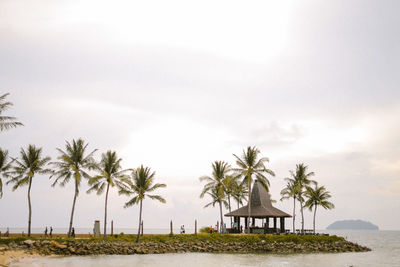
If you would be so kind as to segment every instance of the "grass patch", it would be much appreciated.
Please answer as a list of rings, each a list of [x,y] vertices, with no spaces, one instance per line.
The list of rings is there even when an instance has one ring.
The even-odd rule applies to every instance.
[[[226,234],[222,235],[217,233],[208,234],[201,233],[197,234],[184,234],[170,235],[166,234],[162,235],[144,235],[140,237],[140,242],[156,242],[154,243],[179,242],[183,243],[192,242],[212,242],[229,243],[233,242],[250,243],[248,244],[264,241],[269,243],[276,242],[312,243],[331,242],[344,241],[344,237],[339,237],[335,235],[331,236],[294,235],[293,234],[285,235],[257,234]],[[47,238],[27,237],[12,237],[8,238],[4,238],[0,239],[0,244],[8,244],[12,242],[20,243],[27,239],[38,240],[53,240],[59,242],[73,241],[86,242],[103,242],[103,237],[96,237],[98,238],[91,237],[82,239],[78,238],[77,239],[69,238],[55,238],[51,239]],[[121,234],[106,237],[108,242],[136,242],[137,235],[133,234]]]

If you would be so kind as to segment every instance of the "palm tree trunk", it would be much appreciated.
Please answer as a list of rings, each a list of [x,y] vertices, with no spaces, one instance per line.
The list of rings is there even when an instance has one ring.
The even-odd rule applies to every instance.
[[[250,234],[250,229],[251,213],[251,180],[250,178],[252,177],[248,177],[248,184],[249,190],[248,195],[249,193],[248,202],[248,215],[247,226],[247,230],[248,232],[246,233]]]
[[[139,218],[139,222],[138,231],[136,243],[137,242],[138,244],[140,236],[141,225],[142,209],[142,201],[144,200],[140,200],[140,207]]]
[[[70,219],[70,221],[68,233],[68,237],[72,236],[71,235],[72,228],[73,222],[74,211],[76,202],[76,199],[79,191],[78,189],[78,185],[76,179],[75,182],[75,192],[73,202],[71,214]]]
[[[229,212],[231,212],[231,208],[230,195],[228,195],[228,202]],[[233,226],[232,217],[230,217],[231,225],[230,227],[232,228]]]
[[[221,201],[219,201],[220,211],[221,224],[220,225],[220,234],[223,234],[223,229],[224,225],[223,218],[222,209],[222,205]]]
[[[302,222],[301,221],[302,228],[301,232],[303,235],[304,231],[304,221],[303,206],[303,202],[302,201],[300,202],[301,208],[300,206],[301,210]]]
[[[296,201],[295,203],[296,200],[294,196],[294,200],[293,213],[293,233],[295,233],[295,205]]]
[[[313,222],[313,232],[315,235],[315,221],[316,215],[317,205],[315,205],[314,213]]]
[[[110,185],[108,182],[107,187],[105,201],[105,208],[104,223],[104,241],[106,241],[106,232],[107,216],[107,205],[108,199],[109,185]]]
[[[31,204],[30,193],[32,181],[32,177],[29,178],[28,196],[28,205],[29,209],[28,226],[28,237],[30,237],[31,233],[31,219],[32,211]]]

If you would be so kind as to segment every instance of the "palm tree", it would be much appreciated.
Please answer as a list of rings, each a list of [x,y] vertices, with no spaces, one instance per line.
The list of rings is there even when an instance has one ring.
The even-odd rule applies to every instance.
[[[303,211],[304,207],[304,200],[305,188],[311,183],[315,183],[313,180],[309,179],[312,176],[314,176],[314,172],[308,172],[308,168],[309,167],[302,163],[296,165],[296,172],[290,171],[291,175],[293,178],[298,187],[298,191],[296,197],[300,203],[300,209],[302,220],[301,224],[302,226],[302,233],[304,233],[304,215]]]
[[[219,204],[220,212],[220,218],[221,222],[219,231],[223,234],[223,228],[224,224],[223,220],[222,205],[226,197],[225,190],[224,180],[228,175],[228,173],[232,170],[229,164],[223,161],[215,161],[212,165],[212,176],[205,176],[199,177],[200,181],[207,181],[208,183],[204,185],[204,187],[200,195],[200,198],[203,198],[206,193],[212,191],[216,194],[216,200]]]
[[[285,199],[293,198],[293,217],[292,215],[293,221],[293,233],[295,233],[295,214],[296,198],[299,193],[299,187],[295,180],[294,179],[286,178],[284,179],[288,182],[287,183],[284,189],[281,190],[281,196],[282,196],[280,200],[282,201]]]
[[[100,174],[89,179],[89,185],[91,186],[87,193],[94,191],[96,191],[98,195],[102,194],[106,188],[105,204],[104,227],[104,241],[106,241],[107,210],[108,196],[110,186],[114,187],[115,185],[120,186],[122,178],[123,179],[127,177],[123,174],[129,170],[122,170],[120,164],[122,160],[121,158],[118,159],[116,152],[108,151],[102,154],[101,160],[99,164],[94,167]]]
[[[244,151],[241,157],[236,156],[238,155],[233,154],[236,159],[236,163],[238,166],[238,168],[232,169],[243,177],[243,182],[247,183],[248,193],[248,212],[247,229],[249,229],[251,209],[251,196],[250,198],[252,181],[254,175],[259,183],[264,187],[267,192],[269,192],[269,181],[264,174],[270,174],[271,176],[275,176],[274,172],[266,168],[264,163],[269,161],[269,159],[265,157],[258,159],[258,155],[260,154],[260,150],[255,147],[248,146],[246,151]]]
[[[236,185],[234,187],[233,193],[232,195],[233,197],[237,203],[238,208],[239,210],[240,205],[243,205],[243,200],[247,201],[246,200],[246,196],[248,193],[245,183],[239,182],[237,181]]]
[[[215,187],[211,187],[208,191],[204,192],[211,197],[212,201],[204,206],[204,208],[211,207],[209,206],[215,207],[215,206],[218,202],[220,209],[221,214],[222,212],[222,204],[223,204],[228,207],[228,203],[226,199],[221,196],[221,193],[217,186],[213,186]],[[223,222],[221,217],[221,221],[220,230],[219,228],[220,233],[223,233]]]
[[[235,192],[235,190],[237,187],[238,182],[237,180],[237,176],[230,175],[226,175],[224,179],[222,181],[224,188],[225,193],[227,197],[227,205],[226,205],[229,211],[230,213],[231,211],[231,198]],[[233,226],[232,217],[230,217],[231,224],[230,228],[231,227]]]
[[[8,130],[8,129],[17,127],[18,126],[22,126],[24,125],[20,122],[14,121],[17,119],[14,117],[6,116],[2,116],[2,113],[6,110],[11,106],[14,105],[10,102],[6,102],[6,97],[10,94],[8,93],[7,93],[0,96],[0,131]]]
[[[9,170],[11,169],[13,160],[11,161],[9,161],[8,151],[0,148],[0,198],[2,198],[3,194],[2,188],[3,184],[1,177],[2,178],[8,178],[9,176]]]
[[[16,164],[13,168],[13,170],[11,173],[11,179],[6,184],[15,183],[12,189],[13,191],[22,186],[28,185],[28,205],[29,209],[28,224],[28,237],[31,233],[31,219],[32,211],[30,194],[32,183],[33,177],[37,174],[48,174],[52,172],[52,170],[44,168],[52,158],[48,157],[42,157],[42,148],[37,148],[33,145],[29,145],[26,151],[21,147],[20,154],[21,160],[14,159]]]
[[[165,188],[167,184],[154,184],[155,172],[151,172],[151,168],[141,166],[138,168],[133,170],[132,174],[129,179],[124,179],[119,188],[119,194],[124,194],[129,196],[134,194],[134,197],[125,203],[125,208],[130,207],[136,204],[140,204],[138,233],[136,242],[139,242],[140,232],[141,228],[142,214],[142,203],[146,196],[152,199],[158,200],[162,203],[166,203],[165,199],[158,195],[153,195],[147,194],[154,191],[159,188]]]
[[[306,190],[305,195],[308,199],[305,204],[305,207],[308,207],[311,212],[314,207],[313,224],[313,231],[315,235],[315,220],[317,208],[317,206],[321,206],[325,209],[332,209],[335,207],[333,203],[329,202],[328,199],[331,198],[330,192],[326,190],[327,189],[323,186],[318,187],[318,185],[315,181],[315,188],[307,187]]]
[[[73,177],[75,184],[75,190],[70,220],[68,233],[68,237],[70,237],[73,223],[73,219],[75,206],[77,197],[79,193],[79,188],[82,178],[90,179],[90,175],[85,171],[93,169],[95,165],[93,155],[97,150],[97,148],[88,154],[86,152],[88,145],[81,139],[77,140],[73,140],[72,143],[66,141],[65,151],[59,148],[56,149],[60,154],[58,157],[59,162],[55,162],[49,163],[55,166],[56,170],[50,177],[51,179],[54,175],[56,177],[54,183],[52,184],[53,188],[59,181],[61,187],[65,186]]]

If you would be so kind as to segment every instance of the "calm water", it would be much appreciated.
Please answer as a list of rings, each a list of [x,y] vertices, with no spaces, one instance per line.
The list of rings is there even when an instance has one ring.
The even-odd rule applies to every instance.
[[[400,231],[324,231],[329,233],[344,236],[349,240],[370,247],[373,251],[369,252],[357,253],[323,254],[324,253],[310,254],[284,255],[262,254],[220,254],[198,253],[166,254],[149,255],[109,256],[91,256],[24,259],[20,262],[12,264],[13,267],[37,266],[91,266],[95,267],[144,266],[188,266],[192,267],[199,266],[278,266],[400,266]]]

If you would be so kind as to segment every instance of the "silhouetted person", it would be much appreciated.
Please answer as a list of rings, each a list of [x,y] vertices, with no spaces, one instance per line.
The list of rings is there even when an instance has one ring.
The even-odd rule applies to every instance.
[[[72,227],[71,236],[75,238],[75,231],[74,227]]]
[[[52,238],[52,235],[53,229],[54,228],[50,227],[50,238]]]
[[[47,225],[44,232],[45,233],[45,237],[49,236],[48,235],[48,230]]]

